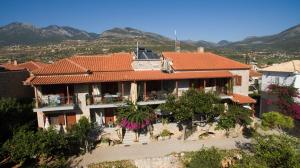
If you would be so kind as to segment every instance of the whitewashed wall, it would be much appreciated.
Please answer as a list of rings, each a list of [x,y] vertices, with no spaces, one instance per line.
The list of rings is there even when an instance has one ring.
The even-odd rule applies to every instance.
[[[242,76],[242,81],[241,86],[234,86],[233,89],[233,93],[235,93],[243,95],[248,96],[249,92],[249,70],[230,70],[230,71],[232,74]]]

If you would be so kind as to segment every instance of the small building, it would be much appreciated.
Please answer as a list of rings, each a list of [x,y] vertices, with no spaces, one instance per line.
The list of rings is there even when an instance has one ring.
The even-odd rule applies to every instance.
[[[274,65],[264,68],[260,70],[262,74],[261,95],[261,104],[260,108],[261,113],[265,112],[274,111],[278,110],[275,105],[272,105],[267,101],[276,99],[276,97],[271,96],[267,93],[268,91],[268,86],[272,84],[277,84],[283,86],[288,86],[292,85],[296,88],[300,89],[300,60],[295,60],[291,61],[278,64],[274,64]]]
[[[30,78],[30,73],[34,70],[35,70],[49,64],[43,64],[45,63],[31,61],[19,64],[15,61],[13,63],[9,63],[1,64],[0,67],[0,97],[6,98],[10,97],[11,98],[33,98],[34,96],[33,88],[29,86],[25,86],[23,83],[29,76]]]

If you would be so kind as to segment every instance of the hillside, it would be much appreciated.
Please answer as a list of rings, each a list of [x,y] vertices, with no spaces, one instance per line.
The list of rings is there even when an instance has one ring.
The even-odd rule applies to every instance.
[[[61,27],[56,25],[51,25],[43,28],[39,28],[34,26],[30,24],[26,24],[17,22],[16,22],[0,27],[0,45],[4,46],[9,45],[18,45],[27,44],[25,45],[39,44],[58,43],[63,41],[66,40],[92,40],[98,38],[98,34],[95,33],[91,33],[70,27],[64,26]]]
[[[251,37],[244,39],[244,40],[226,44],[227,45],[223,45],[223,47],[237,49],[237,48],[242,49],[262,49],[277,50],[294,51],[298,51],[300,50],[299,45],[300,47],[300,24],[295,26],[281,32],[280,33],[268,36],[256,37]]]
[[[23,61],[33,59],[45,61],[51,61],[77,54],[98,54],[124,51],[129,52],[134,51],[138,40],[140,46],[150,48],[156,52],[167,51],[174,51],[174,40],[156,33],[148,32],[143,31],[129,27],[121,28],[116,27],[105,31],[99,34],[91,33],[71,27],[51,25],[43,28],[39,28],[33,25],[15,22],[2,27],[0,27],[0,62],[4,62],[10,59],[17,59]],[[258,37],[250,37],[241,41],[233,42],[225,40],[215,43],[202,40],[195,41],[189,40],[184,40],[180,41],[181,50],[195,51],[200,46],[205,47],[205,51],[212,51],[243,62],[245,55],[250,55],[262,63],[286,61],[292,59],[298,59],[300,56],[300,25],[298,25],[274,35]]]

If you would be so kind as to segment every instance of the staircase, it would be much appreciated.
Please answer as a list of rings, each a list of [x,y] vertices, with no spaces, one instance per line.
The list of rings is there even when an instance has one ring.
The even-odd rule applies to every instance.
[[[136,136],[135,132],[127,130],[126,130],[123,140],[123,144],[126,145],[137,143],[137,142],[133,142],[135,141],[135,136]],[[150,137],[149,133],[145,134],[140,134],[139,137],[139,141],[138,143],[148,143],[150,141]]]

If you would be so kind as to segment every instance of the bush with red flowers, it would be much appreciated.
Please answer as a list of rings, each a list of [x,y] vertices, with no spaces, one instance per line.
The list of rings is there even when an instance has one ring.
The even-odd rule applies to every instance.
[[[296,119],[300,119],[300,106],[295,100],[296,98],[300,98],[300,94],[298,91],[298,89],[293,86],[293,84],[289,86],[281,86],[277,84],[272,84],[268,86],[268,94],[273,95],[275,95],[277,99],[274,101],[269,100],[268,103],[269,104],[273,104],[277,105],[281,112],[287,115],[292,116]]]

